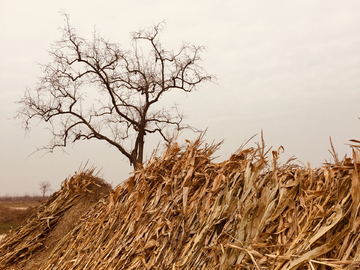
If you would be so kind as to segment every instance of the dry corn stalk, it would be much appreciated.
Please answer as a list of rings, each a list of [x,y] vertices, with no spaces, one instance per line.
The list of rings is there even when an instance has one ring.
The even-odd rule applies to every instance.
[[[61,239],[41,269],[251,269],[329,269],[355,269],[359,266],[360,254],[359,241],[360,237],[358,156],[355,149],[353,160],[349,159],[316,169],[302,167],[289,163],[279,166],[277,160],[282,149],[272,152],[272,160],[263,144],[253,148],[241,149],[228,160],[218,164],[212,162],[212,155],[219,145],[203,145],[200,138],[182,151],[175,142],[165,151],[161,158],[153,158],[145,168],[138,171],[103,200],[99,201],[92,210],[82,217],[74,229]]]
[[[30,217],[24,224],[7,234],[6,238],[1,241],[0,246],[0,269],[15,265],[19,268],[33,261],[39,260],[40,255],[44,255],[50,247],[52,247],[57,240],[63,236],[74,226],[73,222],[77,221],[77,219],[101,198],[111,190],[111,187],[102,180],[93,175],[94,169],[89,169],[75,175],[62,183],[62,188],[51,196],[49,200],[39,206],[36,213]],[[29,267],[26,269],[33,269],[37,267]]]

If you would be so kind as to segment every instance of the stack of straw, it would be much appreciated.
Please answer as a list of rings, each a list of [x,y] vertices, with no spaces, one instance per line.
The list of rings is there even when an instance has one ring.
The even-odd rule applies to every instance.
[[[6,238],[0,242],[0,269],[30,269],[35,269],[39,268],[43,260],[47,259],[50,252],[61,238],[69,232],[78,221],[79,218],[89,210],[102,198],[112,190],[110,185],[106,184],[103,180],[93,175],[94,169],[89,169],[75,175],[68,180],[64,181],[60,190],[52,195],[49,200],[38,207],[36,213],[27,219],[26,223],[7,234]]]
[[[166,150],[161,158],[153,158],[145,168],[140,170],[98,203],[79,222],[54,248],[40,269],[210,269],[357,269],[360,264],[360,222],[359,209],[360,193],[357,150],[354,150],[354,157],[316,169],[302,167],[289,163],[278,166],[279,151],[266,151],[263,143],[253,148],[241,149],[228,160],[218,164],[212,162],[212,155],[219,145],[203,145],[200,138],[182,151],[175,142]]]

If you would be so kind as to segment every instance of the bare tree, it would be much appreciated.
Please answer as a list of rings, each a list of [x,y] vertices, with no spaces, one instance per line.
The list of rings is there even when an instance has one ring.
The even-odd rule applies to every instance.
[[[45,197],[46,193],[50,192],[51,190],[51,185],[49,181],[41,181],[39,184],[41,193],[42,193],[43,198]]]
[[[132,33],[132,50],[122,50],[119,45],[106,40],[95,33],[92,42],[81,38],[70,25],[68,16],[65,14],[66,22],[63,32],[62,39],[54,44],[51,50],[52,62],[43,66],[44,75],[41,79],[36,89],[28,89],[23,98],[18,102],[22,105],[18,111],[17,117],[21,118],[28,132],[31,120],[36,119],[49,123],[53,137],[49,144],[39,149],[51,152],[58,147],[65,147],[69,142],[73,143],[82,139],[97,139],[102,140],[115,147],[130,160],[136,170],[143,162],[145,135],[152,133],[158,133],[167,141],[167,132],[187,128],[195,129],[182,123],[184,115],[175,106],[159,109],[154,106],[160,99],[164,95],[172,90],[191,92],[202,82],[212,79],[199,64],[201,60],[200,54],[205,48],[184,43],[176,53],[172,50],[165,50],[159,40],[159,36],[164,28],[164,22],[157,24],[150,28]]]

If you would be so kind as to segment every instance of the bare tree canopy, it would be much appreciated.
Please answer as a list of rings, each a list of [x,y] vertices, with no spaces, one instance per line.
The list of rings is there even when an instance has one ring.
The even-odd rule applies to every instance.
[[[44,75],[36,88],[26,90],[24,97],[19,101],[21,106],[16,117],[21,118],[27,131],[30,127],[30,122],[35,119],[49,123],[53,137],[49,144],[41,149],[51,152],[58,147],[64,147],[69,143],[73,143],[82,139],[88,140],[94,138],[105,141],[116,148],[127,157],[135,169],[143,163],[144,137],[150,133],[158,133],[167,141],[166,131],[172,130],[179,130],[192,127],[182,124],[183,116],[175,106],[156,110],[154,106],[164,94],[176,89],[187,92],[192,92],[202,82],[212,79],[199,64],[201,60],[200,54],[204,47],[183,43],[179,51],[165,50],[160,42],[159,37],[164,27],[164,22],[157,24],[150,28],[132,33],[132,50],[121,50],[119,44],[109,42],[95,33],[91,42],[79,36],[69,23],[69,17],[65,15],[66,22],[61,40],[55,43],[51,49],[52,62],[42,67]]]
[[[46,193],[50,192],[51,190],[51,183],[48,181],[42,181],[39,183],[39,187],[43,197],[45,197]]]

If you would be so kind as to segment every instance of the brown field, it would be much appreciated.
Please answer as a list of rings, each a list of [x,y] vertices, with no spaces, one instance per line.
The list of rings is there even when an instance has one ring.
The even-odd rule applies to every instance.
[[[0,197],[0,235],[5,233],[12,229],[14,229],[20,225],[33,211],[41,202],[48,199],[48,197],[43,198],[38,196],[31,196],[11,197],[5,196],[7,197]]]

